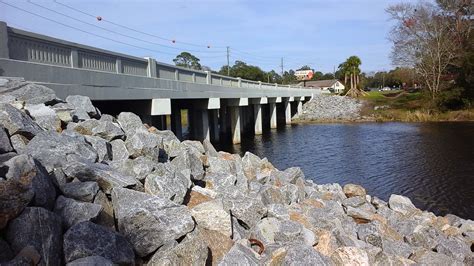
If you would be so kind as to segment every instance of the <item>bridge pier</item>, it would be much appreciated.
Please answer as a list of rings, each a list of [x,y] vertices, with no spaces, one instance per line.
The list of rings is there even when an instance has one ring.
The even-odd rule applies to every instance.
[[[236,99],[226,99],[224,105],[227,106],[227,111],[229,112],[230,122],[230,127],[231,131],[230,132],[232,135],[232,143],[235,144],[239,144],[241,141],[241,134],[243,130],[242,116],[241,111],[241,107],[246,106],[248,106],[249,102],[248,98],[240,98]]]
[[[289,97],[284,99],[285,118],[285,124],[287,125],[291,124],[291,102],[295,101],[293,97]]]
[[[212,141],[218,142],[220,141],[219,122],[219,117],[218,117],[220,109],[211,109],[213,110],[209,110],[210,120],[210,136]]]
[[[273,129],[277,128],[277,107],[276,103],[281,103],[281,97],[277,97],[275,98],[268,98],[268,100],[270,111],[270,128]]]
[[[252,104],[253,110],[253,127],[255,135],[261,135],[263,131],[263,113],[262,104],[267,104],[269,100],[265,97],[261,97],[263,98],[256,98],[250,99],[250,103]]]
[[[302,113],[303,103],[304,97],[298,97],[297,104],[297,114],[301,114]]]

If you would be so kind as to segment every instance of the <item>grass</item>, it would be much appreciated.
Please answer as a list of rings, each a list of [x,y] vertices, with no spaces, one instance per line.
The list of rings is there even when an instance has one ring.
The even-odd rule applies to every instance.
[[[409,93],[404,91],[390,91],[384,92],[376,91],[372,91],[362,98],[366,102],[361,114],[365,116],[373,117],[377,121],[392,121],[415,122],[444,121],[474,121],[474,109],[454,111],[442,112],[434,110],[426,104],[430,102],[426,95],[420,92]]]

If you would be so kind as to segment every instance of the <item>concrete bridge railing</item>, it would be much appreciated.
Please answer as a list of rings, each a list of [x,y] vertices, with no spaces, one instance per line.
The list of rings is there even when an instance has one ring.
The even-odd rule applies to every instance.
[[[296,86],[273,84],[230,77],[209,72],[185,68],[159,62],[152,58],[140,58],[50,37],[9,27],[5,22],[0,22],[0,76],[23,77],[27,80],[53,88],[60,99],[75,94],[88,96],[102,109],[108,113],[119,111],[132,111],[140,115],[145,122],[155,125],[161,129],[166,128],[166,119],[171,119],[171,128],[177,136],[181,136],[181,109],[188,109],[190,132],[198,139],[208,138],[217,139],[221,133],[231,132],[234,143],[240,143],[240,133],[249,128],[256,134],[262,134],[263,127],[276,128],[278,118],[286,124],[291,123],[292,114],[302,111],[302,103],[321,91]]]

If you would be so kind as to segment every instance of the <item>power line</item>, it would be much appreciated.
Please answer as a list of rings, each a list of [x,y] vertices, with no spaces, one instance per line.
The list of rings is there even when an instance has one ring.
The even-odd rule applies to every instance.
[[[26,1],[31,4],[41,8],[60,15],[87,25],[104,30],[105,31],[115,34],[128,38],[146,43],[163,47],[170,49],[179,50],[184,50],[197,53],[221,53],[221,51],[201,51],[195,50],[183,49],[162,44],[155,42],[153,42],[132,36],[125,34],[100,26],[73,17],[63,13],[33,2],[30,0]]]
[[[164,52],[135,45],[124,42],[110,38],[93,33],[64,23],[58,21],[29,11],[19,7],[10,4],[5,2],[2,0],[0,0],[1,3],[16,9],[27,13],[41,18],[61,25],[84,33],[98,37],[104,39],[133,47],[158,53],[161,53],[171,55],[175,55],[173,54]]]
[[[113,25],[116,26],[132,31],[145,35],[163,40],[174,42],[197,47],[208,47],[211,45],[207,45],[197,44],[179,41],[167,38],[166,38],[135,29],[121,24],[102,18],[101,21],[103,21]],[[52,0],[56,3],[67,8],[96,19],[98,17],[66,4],[60,2],[56,0]],[[226,47],[220,46],[216,46],[215,47],[220,48],[224,48]]]

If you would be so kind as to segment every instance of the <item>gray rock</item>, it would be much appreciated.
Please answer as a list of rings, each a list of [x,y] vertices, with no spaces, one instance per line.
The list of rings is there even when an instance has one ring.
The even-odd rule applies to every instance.
[[[47,130],[61,131],[61,121],[53,109],[43,104],[26,104],[25,108],[29,115],[34,119],[36,123],[44,129]]]
[[[272,186],[265,185],[261,188],[260,192],[260,196],[261,194],[262,201],[265,205],[274,204],[287,204],[286,198],[284,194],[282,192],[280,188]]]
[[[34,206],[43,207],[50,210],[53,208],[56,196],[56,190],[50,177],[41,164],[36,161],[29,155],[22,154],[12,158],[3,164],[8,167],[8,172],[4,175],[8,179],[12,179],[17,180],[23,183],[23,178],[28,176],[32,178],[32,189],[35,195],[31,203]]]
[[[16,218],[32,200],[35,194],[34,192],[32,183],[36,173],[35,171],[31,172],[23,171],[22,165],[14,165],[14,167],[8,167],[6,174],[11,178],[5,180],[0,177],[0,229],[5,227],[10,219]],[[26,169],[32,170],[30,167]]]
[[[108,199],[106,194],[99,190],[95,197],[94,202],[94,203],[102,206],[102,209],[95,221],[95,223],[111,229],[115,231],[115,225],[114,212],[112,204],[112,202]]]
[[[461,262],[459,262],[454,259],[447,256],[443,254],[434,252],[432,251],[421,249],[417,251],[409,258],[414,261],[419,265],[437,265],[441,266],[448,265],[465,265]]]
[[[125,143],[123,140],[119,139],[116,139],[110,142],[112,150],[112,159],[115,160],[119,160],[117,161],[128,159],[130,155],[125,145]]]
[[[123,236],[104,227],[90,222],[82,222],[70,228],[64,235],[64,255],[67,263],[72,262],[78,259],[93,256],[100,256],[111,261],[115,264],[133,265],[135,262],[135,258],[132,246]]]
[[[191,209],[191,214],[197,223],[200,227],[205,229],[217,231],[229,237],[232,235],[232,231],[231,218],[230,214],[225,210],[221,199],[217,199],[215,200],[209,201],[199,204]]]
[[[203,142],[203,147],[205,151],[205,154],[209,157],[218,157],[219,155],[219,154],[216,150],[212,144],[208,139],[204,139]]]
[[[198,152],[198,153],[203,154],[205,153],[205,149],[202,143],[198,141],[189,140],[185,140],[180,144],[182,145],[184,149],[189,148],[193,149]]]
[[[134,159],[128,159],[120,161],[112,161],[108,163],[110,166],[122,174],[132,176],[139,180],[143,182],[147,176],[155,170],[159,165],[159,163],[154,162],[151,158],[142,156]]]
[[[112,152],[112,146],[110,143],[103,139],[99,137],[95,136],[86,136],[88,135],[84,136],[84,137],[87,143],[91,145],[93,149],[97,152],[99,162],[112,160],[113,157]]]
[[[398,212],[402,214],[406,214],[417,209],[413,204],[409,198],[403,196],[392,194],[389,199],[389,205],[390,209],[391,209]]]
[[[132,136],[128,135],[125,144],[125,145],[131,157],[134,158],[141,156],[149,156],[156,159],[159,155],[159,147],[161,143],[161,139],[158,135],[142,130],[137,130]]]
[[[17,101],[23,101],[29,104],[40,104],[45,103],[47,104],[54,101],[56,98],[54,91],[44,86],[37,84],[30,83],[22,81],[11,81],[3,88],[0,87],[0,95],[6,95],[11,96]]]
[[[38,265],[61,265],[62,257],[62,223],[61,218],[45,209],[37,207],[29,207],[24,210],[20,216],[10,221],[6,231],[6,239],[11,245],[12,250],[16,253],[20,252],[24,248],[28,246],[32,246],[38,251],[41,256],[41,259]]]
[[[87,257],[84,257],[70,262],[65,265],[67,266],[112,266],[114,265],[112,261],[103,257],[99,256],[91,256]]]
[[[117,120],[123,130],[127,136],[131,136],[138,130],[146,130],[146,129],[141,120],[140,117],[133,113],[129,112],[122,112],[117,116]]]
[[[332,265],[331,260],[318,252],[312,247],[302,244],[297,245],[293,245],[288,248],[286,255],[283,261],[283,265]]]
[[[175,241],[172,241],[170,244],[166,244],[159,249],[151,258],[147,265],[207,265],[206,262],[208,258],[209,252],[206,243],[198,229],[195,229],[194,231],[186,235],[186,236],[179,244]]]
[[[383,238],[385,239],[382,239],[382,249],[386,254],[391,255],[397,255],[405,258],[409,258],[412,253],[414,252],[414,248],[412,247],[408,244],[402,241],[395,241],[387,238]]]
[[[314,234],[310,231],[306,229],[299,223],[293,221],[285,220],[281,220],[274,218],[264,218],[254,227],[251,234],[251,238],[258,239],[262,241],[265,246],[276,243],[282,245],[287,245],[304,244],[309,246],[313,246],[316,242]]]
[[[78,178],[81,182],[92,181],[97,182],[99,186],[105,193],[110,194],[112,188],[117,187],[136,187],[140,185],[138,181],[134,178],[130,176],[120,174],[108,165],[97,163],[83,162],[73,161],[63,168],[64,173],[69,177],[74,178]]]
[[[175,157],[180,153],[182,148],[179,139],[175,136],[173,132],[169,130],[165,130],[159,131],[159,130],[152,133],[159,135],[161,137],[162,141],[162,147],[159,148],[163,148],[169,157]]]
[[[159,196],[173,201],[179,204],[183,203],[185,197],[189,188],[190,188],[192,183],[188,176],[182,175],[180,171],[177,170],[173,164],[169,163],[163,164],[158,164],[155,170],[146,177],[145,182],[145,191],[150,194]]]
[[[10,260],[14,258],[14,255],[8,243],[2,239],[0,239],[0,263],[2,263]]]
[[[293,117],[294,120],[307,121],[352,121],[360,119],[360,111],[362,107],[362,104],[360,100],[345,96],[321,95],[312,98],[310,102],[304,103],[302,112]]]
[[[0,125],[1,125],[8,130],[8,134],[11,136],[18,134],[22,135],[30,139],[32,138],[43,130],[40,126],[27,115],[21,111],[9,104],[4,104],[0,103]]]
[[[74,111],[74,106],[70,105],[72,104],[64,103],[58,103],[50,107],[55,111],[55,112],[58,118],[63,122],[67,124],[73,121]]]
[[[437,252],[440,253],[444,254],[453,258],[454,258],[459,261],[464,261],[465,258],[470,255],[472,251],[471,251],[470,247],[463,239],[456,237],[449,237],[443,241],[440,241],[440,242],[436,247]]]
[[[289,220],[290,218],[289,212],[287,207],[285,205],[281,204],[269,204],[268,206],[267,204],[268,212],[267,217],[273,217],[282,220]]]
[[[187,149],[183,149],[170,163],[178,170],[176,171],[186,177],[190,177],[193,180],[203,180],[204,176],[204,171],[202,163],[200,159],[196,154],[192,152]]]
[[[67,229],[72,226],[81,222],[95,220],[98,216],[101,210],[102,210],[102,206],[100,205],[87,202],[80,202],[73,199],[68,198],[61,196],[57,198],[55,207],[54,211],[57,215],[61,216]]]
[[[232,247],[229,251],[218,264],[219,266],[234,265],[246,265],[251,266],[256,265],[260,265],[260,257],[254,250],[250,248],[247,240],[238,240]]]
[[[87,202],[92,202],[99,189],[99,184],[98,186],[97,182],[91,181],[88,181],[84,182],[73,182],[67,183],[61,186],[60,188],[62,192],[66,197],[75,199],[80,201]]]
[[[417,229],[417,230],[405,236],[405,241],[411,245],[415,247],[422,247],[429,250],[433,249],[445,238],[440,231],[437,230],[433,228],[425,227],[423,228]]]
[[[51,131],[46,131],[40,133],[31,140],[26,147],[24,153],[30,154],[42,164],[46,168],[48,172],[52,172],[56,168],[62,167],[66,161],[66,157],[72,155],[77,156],[78,159],[94,162],[97,160],[97,154],[93,148],[85,142],[84,137],[74,136],[70,136]]]
[[[247,228],[251,228],[255,226],[261,218],[267,214],[267,210],[261,201],[257,198],[246,195],[236,190],[229,194],[225,194],[223,198],[223,202],[225,209],[231,210],[233,216],[245,224]]]
[[[109,141],[114,140],[112,139],[122,138],[124,135],[124,133],[117,123],[106,121],[102,120],[98,120],[99,122],[92,130],[92,135],[97,136]]]
[[[362,186],[354,184],[345,184],[343,188],[344,194],[349,198],[358,196],[361,197],[365,197],[366,193],[366,191]]]
[[[178,205],[167,199],[127,189],[119,188],[114,188],[112,195],[112,201],[120,232],[124,234],[128,240],[132,243],[137,254],[142,257],[151,253],[166,242],[180,238],[190,232],[194,229],[194,222],[186,206]]]
[[[5,162],[18,155],[16,152],[10,152],[6,153],[0,154],[0,164],[4,163]]]
[[[87,113],[92,117],[97,115],[97,112],[95,107],[93,106],[91,101],[89,97],[85,96],[77,95],[71,95],[66,98],[66,102],[74,106],[75,109],[83,111]]]
[[[369,258],[369,257],[366,251],[360,248],[354,247],[340,247],[332,254],[331,258],[335,263],[337,265],[370,265]]]
[[[0,154],[11,152],[13,151],[13,148],[10,142],[9,136],[8,135],[4,128],[0,124]]]
[[[25,137],[21,135],[18,134],[16,135],[11,136],[10,141],[14,149],[17,153],[24,153],[27,145],[29,142],[29,140]]]

